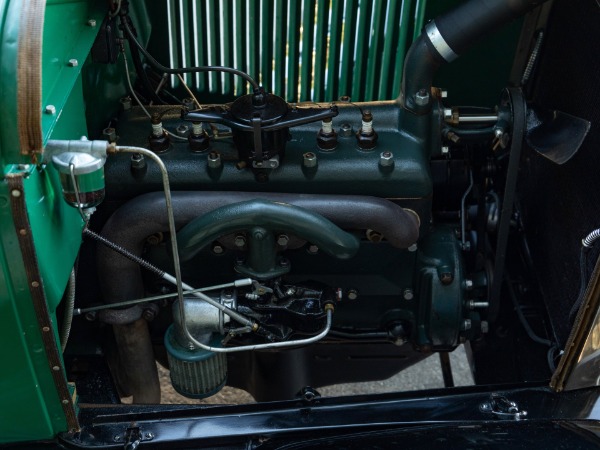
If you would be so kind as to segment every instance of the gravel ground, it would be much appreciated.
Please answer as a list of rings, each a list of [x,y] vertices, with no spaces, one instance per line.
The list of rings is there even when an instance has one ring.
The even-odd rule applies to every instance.
[[[317,388],[323,396],[339,396],[372,393],[382,393],[400,391],[411,391],[444,387],[438,354],[434,354],[421,362],[386,380],[373,382],[355,383],[342,384]],[[205,400],[195,400],[184,397],[175,392],[170,383],[169,376],[169,371],[158,365],[162,392],[161,399],[162,403],[197,404],[241,404],[254,402],[253,396],[242,390],[230,387],[224,387],[220,393]],[[455,386],[473,385],[473,377],[468,363],[464,346],[459,346],[450,356]]]

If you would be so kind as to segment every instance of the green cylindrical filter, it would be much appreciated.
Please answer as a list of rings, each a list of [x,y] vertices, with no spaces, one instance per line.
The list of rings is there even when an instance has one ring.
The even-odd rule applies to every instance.
[[[227,381],[227,359],[225,353],[217,353],[198,348],[192,349],[186,348],[180,345],[175,338],[174,326],[170,325],[165,336],[165,341],[170,369],[171,382],[175,390],[182,395],[191,398],[205,398],[213,395],[220,391]],[[219,335],[214,333],[214,339],[207,339],[211,346],[219,346]]]
[[[65,152],[52,156],[52,162],[59,173],[64,199],[70,205],[76,207],[79,205],[84,209],[96,206],[104,199],[105,192],[104,167],[105,159],[89,153],[71,152]],[[73,178],[78,188],[74,187]],[[73,175],[71,175],[71,165],[73,169]],[[79,200],[77,197],[77,190],[79,193]]]

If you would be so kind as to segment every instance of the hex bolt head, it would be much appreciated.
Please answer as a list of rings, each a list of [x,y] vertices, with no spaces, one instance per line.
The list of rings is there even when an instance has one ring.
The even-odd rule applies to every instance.
[[[353,131],[352,127],[349,123],[345,123],[341,125],[339,135],[343,137],[349,137],[353,135]]]
[[[212,246],[212,249],[211,249],[214,254],[222,254],[224,251],[224,249],[220,244],[216,243]]]
[[[53,105],[47,105],[45,108],[44,112],[47,114],[51,115],[55,115],[56,113],[56,107]]]
[[[69,58],[68,65],[71,67],[77,67],[78,65],[78,60],[74,58],[70,59]]]
[[[415,244],[410,245],[407,250],[410,252],[413,252],[417,251],[418,247],[418,246],[415,242]]]
[[[392,152],[388,151],[384,151],[380,153],[379,164],[382,167],[390,167],[394,165],[394,156]]]
[[[289,238],[287,235],[283,234],[282,234],[277,237],[277,243],[278,245],[283,247],[287,246],[288,242],[289,242]]]
[[[116,141],[117,137],[115,128],[109,127],[104,129],[103,129],[102,133],[105,138],[110,142],[112,143]]]
[[[181,125],[177,126],[176,131],[179,135],[184,135],[189,129],[189,127],[188,126],[184,124],[179,124]]]
[[[465,319],[462,324],[462,330],[466,331],[467,330],[471,329],[472,325],[472,323],[471,319]]]
[[[317,254],[319,250],[318,246],[313,244],[310,244],[308,248],[308,253],[313,254]]]
[[[317,157],[315,153],[311,152],[308,152],[303,154],[303,166],[306,168],[313,168],[317,166]]]
[[[131,102],[131,98],[127,96],[126,97],[122,97],[120,100],[120,102],[123,108],[123,110],[127,110],[131,109],[132,104]]]
[[[244,235],[236,235],[234,239],[234,245],[237,247],[244,247],[246,244],[246,239]]]
[[[406,300],[413,300],[414,296],[413,290],[409,288],[408,288],[403,291],[403,298]]]
[[[440,282],[441,280],[442,284],[447,285],[452,283],[454,278],[452,273],[450,272],[445,272],[440,274]]]
[[[441,148],[441,152],[443,155],[447,155],[449,152],[449,147],[447,146],[442,146]]]
[[[430,95],[429,94],[425,89],[420,89],[415,95],[415,103],[419,106],[426,106],[429,102]]]
[[[91,27],[95,27],[97,24],[96,20],[94,19],[90,19],[87,21],[87,25]]]
[[[355,300],[357,299],[359,294],[357,289],[349,289],[347,293],[347,298],[350,300]]]
[[[467,278],[464,282],[466,290],[472,290],[474,285],[472,280],[468,279]]]

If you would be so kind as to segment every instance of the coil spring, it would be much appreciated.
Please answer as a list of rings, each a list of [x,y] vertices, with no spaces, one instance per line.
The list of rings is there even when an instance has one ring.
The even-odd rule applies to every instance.
[[[582,245],[587,248],[591,248],[597,239],[598,240],[600,237],[600,228],[595,230],[590,233],[583,239],[582,240]]]
[[[125,257],[138,264],[142,267],[156,274],[161,277],[165,274],[165,272],[145,260],[130,252],[126,249],[117,244],[110,241],[103,236],[99,235],[87,228],[82,231],[84,235],[88,236],[120,254]]]

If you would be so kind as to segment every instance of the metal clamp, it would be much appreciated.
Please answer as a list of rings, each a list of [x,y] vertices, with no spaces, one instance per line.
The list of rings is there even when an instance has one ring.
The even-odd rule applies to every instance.
[[[499,419],[519,421],[527,417],[527,411],[520,410],[516,403],[499,394],[492,394],[489,402],[482,403],[479,407],[480,412],[492,414]]]
[[[123,442],[123,446],[124,450],[134,450],[138,448],[141,442],[154,440],[155,435],[151,432],[142,432],[141,427],[128,427],[123,434],[117,434],[113,437],[113,441],[117,443]]]

